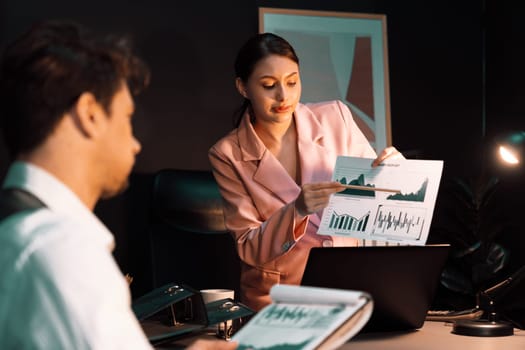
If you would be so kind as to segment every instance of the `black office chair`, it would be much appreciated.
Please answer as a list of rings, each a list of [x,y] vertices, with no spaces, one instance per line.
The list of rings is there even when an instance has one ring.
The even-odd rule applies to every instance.
[[[154,288],[166,283],[175,282],[184,283],[196,289],[219,288],[234,289],[239,296],[240,262],[235,247],[233,238],[227,230],[224,223],[222,199],[211,171],[195,170],[164,169],[155,174],[152,191],[150,221],[149,227]]]

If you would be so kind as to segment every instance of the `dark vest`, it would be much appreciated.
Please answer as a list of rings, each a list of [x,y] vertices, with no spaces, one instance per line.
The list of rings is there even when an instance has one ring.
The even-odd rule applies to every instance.
[[[36,209],[40,208],[45,207],[45,204],[32,194],[24,190],[15,188],[9,188],[7,189],[2,189],[0,193],[0,221],[16,213],[26,210]]]

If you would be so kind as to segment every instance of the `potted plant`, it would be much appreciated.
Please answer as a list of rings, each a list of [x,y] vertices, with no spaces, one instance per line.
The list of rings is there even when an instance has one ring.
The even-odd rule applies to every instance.
[[[436,208],[435,219],[429,239],[429,243],[451,243],[451,252],[442,274],[433,309],[462,310],[475,307],[478,293],[505,278],[505,271],[509,258],[509,252],[497,239],[506,232],[506,221],[502,219],[501,212],[493,199],[500,182],[498,178],[489,176],[483,173],[467,178],[455,178],[445,181],[442,185]]]

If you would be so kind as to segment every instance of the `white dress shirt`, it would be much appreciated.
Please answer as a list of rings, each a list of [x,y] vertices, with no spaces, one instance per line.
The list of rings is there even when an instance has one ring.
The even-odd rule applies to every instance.
[[[128,286],[111,253],[114,246],[114,238],[110,232],[73,192],[56,178],[42,169],[28,163],[16,162],[10,167],[3,188],[17,187],[29,191],[46,204],[45,208],[15,214],[0,222],[0,349],[152,349],[130,307],[131,300]]]

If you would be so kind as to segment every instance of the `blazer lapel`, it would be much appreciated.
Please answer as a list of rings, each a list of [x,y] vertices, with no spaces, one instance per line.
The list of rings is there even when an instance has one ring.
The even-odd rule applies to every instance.
[[[333,169],[334,160],[337,155],[324,147],[323,138],[324,138],[323,129],[317,118],[313,114],[310,109],[300,103],[295,110],[295,118],[298,136],[299,153],[301,169],[301,179],[302,183],[320,182],[331,181]],[[313,224],[319,226],[321,218],[322,212],[320,212],[315,215],[311,215],[310,219]]]
[[[253,180],[270,191],[285,204],[295,200],[300,192],[300,186],[292,179],[278,160],[268,150],[256,134],[250,121],[249,115],[245,114],[238,130],[239,143],[241,147],[243,161],[258,161],[258,166],[253,175]],[[322,127],[316,118],[306,106],[299,103],[294,114],[298,137],[298,146],[301,170],[301,183],[330,181],[334,163],[335,155],[324,147]],[[311,222],[318,226],[320,222],[321,213],[310,216]]]
[[[270,191],[285,204],[294,200],[300,192],[300,188],[290,176],[278,160],[265,146],[256,133],[250,121],[249,115],[245,114],[238,132],[239,143],[241,146],[243,161],[251,162],[258,161],[258,165],[253,175],[253,180]]]
[[[299,153],[301,169],[301,183],[330,181],[333,170],[334,159],[337,155],[330,150],[324,147],[324,136],[322,126],[317,119],[307,107],[299,104],[296,109],[295,118],[298,136]]]
[[[285,203],[288,203],[294,200],[300,194],[300,187],[295,182],[277,159],[270,151],[266,150],[253,177],[254,181],[258,182],[272,192]]]

